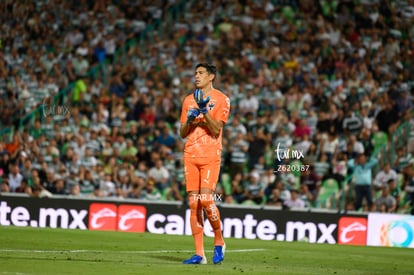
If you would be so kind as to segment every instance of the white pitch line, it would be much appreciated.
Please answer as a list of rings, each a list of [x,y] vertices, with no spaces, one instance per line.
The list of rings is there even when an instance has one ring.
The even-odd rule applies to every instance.
[[[104,253],[109,252],[111,251],[105,250],[34,250],[14,249],[0,249],[0,252],[24,253]],[[180,253],[178,252],[186,253],[190,253],[195,251],[193,250],[155,250],[151,251],[116,251],[117,253],[130,254],[152,254],[173,253]],[[260,251],[264,251],[267,249],[245,249],[227,250],[226,248],[226,254],[227,252],[234,253],[253,252]],[[206,250],[206,252],[213,252],[213,250]]]

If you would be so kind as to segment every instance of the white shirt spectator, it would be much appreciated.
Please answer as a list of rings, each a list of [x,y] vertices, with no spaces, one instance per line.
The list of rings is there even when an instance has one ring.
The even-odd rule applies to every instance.
[[[306,138],[295,144],[294,145],[293,147],[297,150],[301,152],[303,152],[304,155],[306,155],[312,143],[308,138]]]
[[[100,185],[100,190],[102,193],[102,195],[106,197],[115,195],[115,183],[110,180],[107,179],[107,180],[101,182]]]
[[[230,138],[235,138],[239,132],[243,134],[244,135],[248,134],[247,133],[246,127],[241,123],[239,118],[234,118],[231,123],[227,126],[226,126],[230,131]]]
[[[148,174],[149,178],[153,179],[155,182],[156,183],[164,183],[168,180],[169,176],[169,174],[168,169],[163,166],[162,164],[162,160],[158,160],[156,163],[156,165],[149,170]]]
[[[379,188],[380,188],[387,185],[389,180],[393,179],[396,183],[398,181],[398,177],[396,171],[390,168],[390,167],[388,164],[384,166],[384,167],[376,176],[374,180],[374,185]]]
[[[153,167],[149,170],[149,177],[153,178],[156,182],[160,182],[164,180],[164,179],[169,177],[169,173],[167,169],[164,167],[159,168]]]
[[[87,169],[91,169],[91,168],[96,166],[97,165],[97,161],[95,157],[94,156],[90,156],[88,157],[84,157],[81,161],[81,165],[86,167]]]
[[[76,75],[82,75],[86,73],[89,67],[89,62],[83,57],[79,55],[77,55],[73,60],[73,65]]]
[[[333,154],[336,152],[338,145],[339,141],[337,137],[328,137],[323,141],[322,150],[323,153]]]
[[[15,192],[17,188],[21,186],[21,183],[23,179],[23,176],[19,173],[15,174],[11,173],[9,175],[9,184],[10,192]]]
[[[116,42],[115,38],[111,35],[110,37],[106,37],[104,40],[104,47],[108,55],[113,55],[115,53],[116,47]]]
[[[357,153],[358,154],[363,154],[365,151],[363,144],[359,141],[355,141],[354,145],[353,146],[353,152]]]
[[[71,43],[69,44],[73,46],[78,46],[83,41],[84,37],[84,35],[78,30],[80,29],[76,29],[73,31],[68,33],[65,39],[65,42]]]
[[[276,151],[278,147],[280,151],[281,150],[286,150],[293,144],[293,140],[292,136],[288,135],[286,129],[282,128],[281,128],[277,137],[273,142]]]
[[[247,114],[245,113],[251,112],[254,114],[256,114],[258,109],[259,109],[259,102],[257,98],[258,97],[253,96],[252,92],[250,91],[248,91],[246,97],[242,99],[239,103],[239,111],[243,114]]]
[[[304,201],[298,196],[298,192],[296,190],[292,190],[291,193],[291,198],[285,200],[284,203],[286,207],[291,208],[305,208],[306,205]]]

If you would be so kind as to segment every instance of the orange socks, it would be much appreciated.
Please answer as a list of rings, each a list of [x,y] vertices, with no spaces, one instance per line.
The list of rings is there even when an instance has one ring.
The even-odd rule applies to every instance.
[[[190,218],[190,223],[194,240],[195,247],[197,255],[204,257],[204,248],[203,239],[204,233],[203,229],[204,221],[203,212],[203,208],[205,209],[207,217],[211,225],[214,232],[214,246],[223,246],[224,244],[220,219],[220,214],[218,209],[213,200],[208,196],[204,197],[190,196],[189,199],[189,205],[191,213]]]
[[[220,219],[220,215],[219,211],[217,207],[212,199],[205,199],[207,200],[202,200],[201,203],[206,211],[206,214],[209,221],[213,229],[214,233],[214,245],[217,246],[222,246],[224,245],[224,241],[223,239],[221,226]]]
[[[189,205],[191,212],[190,219],[190,223],[194,240],[195,247],[197,256],[198,255],[204,257],[204,253],[203,236],[204,232],[203,231],[204,220],[203,215],[202,206],[200,202],[197,198],[191,196],[190,198],[189,196]]]

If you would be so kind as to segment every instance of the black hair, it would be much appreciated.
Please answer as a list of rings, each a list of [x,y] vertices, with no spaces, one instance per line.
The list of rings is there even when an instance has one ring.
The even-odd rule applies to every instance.
[[[199,68],[200,67],[206,68],[206,69],[209,75],[210,74],[214,74],[212,75],[216,76],[217,70],[216,66],[210,63],[200,63],[196,65],[195,69]],[[214,76],[213,81],[215,78]]]

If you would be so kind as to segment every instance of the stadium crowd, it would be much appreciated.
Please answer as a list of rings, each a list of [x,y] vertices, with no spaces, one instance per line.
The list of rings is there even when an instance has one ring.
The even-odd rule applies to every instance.
[[[390,163],[377,153],[403,122],[412,122],[414,80],[414,1],[378,1],[374,0],[344,1],[274,1],[117,1],[6,1],[0,3],[2,15],[0,54],[0,127],[17,127],[22,116],[41,106],[42,111],[7,138],[3,135],[0,145],[1,192],[19,192],[37,196],[63,195],[158,200],[185,200],[185,188],[182,152],[184,142],[178,134],[181,101],[193,88],[193,69],[196,63],[206,60],[215,64],[220,71],[215,86],[231,97],[231,116],[223,134],[222,174],[218,190],[223,196],[223,203],[264,204],[285,207],[318,207],[318,196],[325,183],[333,180],[340,191],[355,185],[346,196],[346,209],[353,210],[396,212],[412,207],[414,196],[414,169],[411,157],[414,149],[406,143],[397,148],[396,159]],[[165,28],[170,31],[153,32],[145,45],[127,43],[138,38],[150,24],[156,30]],[[51,104],[50,99],[70,83],[76,83],[68,98]],[[127,42],[125,60],[115,59],[115,53]],[[100,73],[93,77],[87,73],[95,66],[100,66]],[[352,180],[344,180],[354,171],[359,171]],[[286,159],[293,152],[300,152],[295,159]],[[284,154],[285,158],[278,158],[278,152]]]

